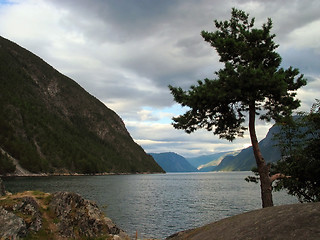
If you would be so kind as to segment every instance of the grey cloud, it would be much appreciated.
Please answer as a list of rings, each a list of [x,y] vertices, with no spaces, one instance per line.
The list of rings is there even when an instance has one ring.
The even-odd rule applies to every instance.
[[[152,34],[162,27],[168,18],[163,17],[169,14],[175,8],[176,2],[168,0],[156,1],[141,0],[137,1],[111,0],[106,1],[102,0],[89,1],[85,0],[78,1],[68,0],[48,0],[57,7],[65,6],[70,12],[69,18],[65,21],[70,20],[69,24],[79,24],[88,35],[90,37],[95,38],[100,41],[102,40],[124,42],[140,39]],[[95,26],[98,22],[99,24]]]
[[[274,27],[277,33],[280,38],[285,38],[285,35],[300,27],[312,22],[320,18],[319,13],[320,6],[320,2],[316,0],[309,0],[305,1],[286,1],[280,5],[278,1],[274,1],[272,10],[275,11],[270,13],[272,18],[274,19]],[[266,9],[268,6],[266,3]]]
[[[139,80],[126,79],[123,75],[119,74],[109,75],[104,76],[104,78],[97,82],[96,78],[88,73],[84,73],[79,76],[73,76],[79,83],[82,86],[89,92],[96,97],[107,104],[110,103],[122,102],[126,103],[127,110],[123,113],[121,109],[119,109],[119,114],[126,115],[130,113],[131,110],[133,115],[134,114],[141,109],[141,106],[152,106],[158,108],[164,107],[170,105],[172,102],[172,98],[167,88],[161,89],[141,89],[137,88],[138,83],[133,82]],[[91,83],[90,79],[94,79]]]
[[[124,0],[45,0],[40,3],[50,3],[59,19],[45,19],[55,27],[51,29],[43,29],[41,24],[37,27],[38,31],[34,35],[21,37],[18,43],[34,52],[62,72],[75,80],[88,91],[118,113],[126,121],[138,121],[127,126],[134,139],[149,139],[160,143],[143,145],[146,149],[177,150],[191,154],[197,149],[209,152],[214,148],[224,150],[244,145],[248,139],[240,139],[231,144],[208,132],[188,135],[182,131],[174,130],[172,126],[167,126],[161,129],[141,124],[141,110],[147,107],[157,110],[173,105],[173,99],[167,86],[172,85],[187,88],[199,79],[214,78],[214,72],[220,68],[219,58],[212,47],[200,37],[201,30],[214,31],[213,19],[224,20],[230,18],[231,7],[243,9],[256,18],[257,28],[271,16],[274,23],[274,31],[277,35],[276,42],[280,44],[279,51],[283,59],[283,67],[291,65],[300,69],[300,71],[313,80],[304,88],[299,97],[305,105],[314,102],[315,91],[319,86],[319,48],[312,46],[295,48],[290,33],[319,19],[320,2],[318,0],[292,1],[236,0],[232,1],[216,0],[163,0],[159,1],[143,0],[130,1]],[[156,115],[144,115],[147,121],[155,121],[159,119]],[[62,34],[76,36],[71,40]],[[21,28],[29,23],[22,20]],[[7,28],[14,34],[18,29]],[[15,17],[14,22],[19,20],[20,14]],[[33,13],[23,12],[27,15]],[[260,126],[264,123],[256,123]]]
[[[109,1],[99,0],[92,1],[84,0],[46,0],[58,8],[69,11],[66,15],[65,23],[70,26],[79,27],[91,38],[101,41],[115,41],[124,43],[143,39],[157,35],[168,34],[173,38],[179,38],[182,32],[188,32],[196,27],[197,34],[205,27],[211,26],[214,18],[226,13],[226,9],[229,13],[231,6],[229,2],[218,0],[193,0],[189,1],[179,0],[174,1],[168,0],[155,1],[145,0],[134,1],[118,0],[107,0]]]
[[[258,28],[261,24],[266,22],[267,18],[271,18],[273,22],[273,28],[272,32],[276,33],[278,42],[280,39],[280,43],[284,43],[288,41],[287,37],[289,33],[316,20],[320,19],[319,11],[320,7],[320,2],[317,0],[311,0],[299,1],[285,0],[281,1],[275,0],[267,0],[269,1],[261,0],[250,1],[244,0],[245,1],[239,0],[238,3],[240,3],[240,7],[243,6],[243,10],[245,10],[249,13],[251,17],[255,17]],[[251,7],[255,4],[259,4],[258,7]]]
[[[106,101],[114,99],[129,100],[138,104],[148,103],[149,106],[163,106],[171,103],[169,96],[167,87],[169,84],[186,88],[198,80],[206,77],[213,78],[213,74],[220,66],[214,49],[204,42],[200,35],[201,30],[213,30],[213,19],[227,19],[230,15],[231,7],[242,8],[250,13],[251,17],[256,17],[257,24],[265,22],[268,16],[274,20],[274,29],[277,35],[277,39],[285,43],[287,34],[298,28],[319,18],[319,1],[267,1],[258,0],[254,1],[240,0],[231,3],[224,1],[197,0],[187,1],[150,1],[146,0],[134,1],[115,0],[109,1],[97,0],[93,2],[86,0],[75,1],[69,0],[48,0],[58,8],[69,9],[65,22],[68,26],[84,33],[88,42],[94,44],[93,40],[97,40],[97,49],[104,42],[121,41],[124,57],[117,62],[123,69],[127,69],[138,74],[142,78],[150,79],[150,84],[158,88],[161,94],[133,88],[120,77],[105,76],[104,82],[99,84],[87,82],[83,79],[82,84],[100,99]],[[291,49],[287,51],[280,51],[283,58],[283,65],[290,65],[300,68],[301,72],[306,73],[318,74],[319,58],[315,51],[303,49],[299,51]]]
[[[306,75],[319,75],[320,73],[320,48],[319,51],[311,48],[294,48],[286,49],[282,51],[280,47],[280,53],[283,60],[282,64],[286,67],[292,66],[295,67],[299,68],[300,72],[305,74]]]
[[[204,41],[202,37],[200,37],[200,33],[199,32],[199,36],[195,36],[184,38],[178,40],[175,45],[181,52],[182,56],[194,58],[203,58],[203,56],[212,55],[211,51],[207,51],[210,49],[210,45],[208,43],[204,43]]]

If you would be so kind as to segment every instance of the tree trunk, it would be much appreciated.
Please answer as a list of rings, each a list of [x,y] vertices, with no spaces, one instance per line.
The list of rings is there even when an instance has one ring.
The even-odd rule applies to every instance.
[[[254,102],[249,105],[249,129],[252,146],[258,170],[260,176],[262,205],[263,208],[273,206],[272,191],[272,182],[269,175],[269,167],[267,166],[265,161],[261,153],[258,142],[255,129],[255,117],[256,113],[255,108],[255,102]]]

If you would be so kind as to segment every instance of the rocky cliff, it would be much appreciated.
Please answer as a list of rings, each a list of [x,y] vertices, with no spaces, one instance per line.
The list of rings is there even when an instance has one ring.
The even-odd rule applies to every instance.
[[[146,154],[140,146],[134,142],[120,117],[113,111],[87,92],[73,80],[60,73],[41,59],[27,50],[8,40],[0,37],[0,175],[14,171],[12,160],[16,160],[22,168],[34,173],[48,172],[53,173],[71,173],[75,172],[82,173],[91,173],[112,172],[116,173],[155,172],[164,172],[151,156]]]
[[[84,199],[78,194],[66,192],[59,192],[51,194],[34,191],[32,192],[31,191],[20,193],[13,195],[8,195],[0,198],[0,239],[17,239],[26,237],[29,239],[107,239],[122,240],[129,239],[128,235],[120,229],[108,218],[102,213],[94,202]]]

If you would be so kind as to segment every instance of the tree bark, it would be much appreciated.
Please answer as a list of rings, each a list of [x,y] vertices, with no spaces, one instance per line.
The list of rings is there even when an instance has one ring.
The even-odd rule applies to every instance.
[[[264,208],[273,206],[272,191],[272,182],[269,175],[269,168],[266,163],[261,153],[258,142],[255,129],[255,117],[256,113],[255,108],[255,102],[252,102],[249,106],[249,129],[252,146],[257,166],[260,178],[260,182],[262,203],[262,207]]]

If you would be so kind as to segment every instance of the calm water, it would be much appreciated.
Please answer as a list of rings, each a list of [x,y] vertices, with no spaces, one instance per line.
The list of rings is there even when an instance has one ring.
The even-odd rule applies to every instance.
[[[243,179],[252,172],[233,172],[217,173],[186,173],[143,175],[122,175],[100,176],[62,177],[16,178],[4,179],[8,191],[15,192],[30,190],[40,190],[45,192],[68,191],[77,192],[85,198],[96,201],[101,208],[116,224],[130,235],[134,236],[137,230],[140,238],[157,238],[162,239],[178,231],[197,227],[230,216],[251,210],[261,208],[260,190],[258,184],[248,183]],[[297,200],[283,192],[274,194],[275,205],[279,205],[298,202]]]

